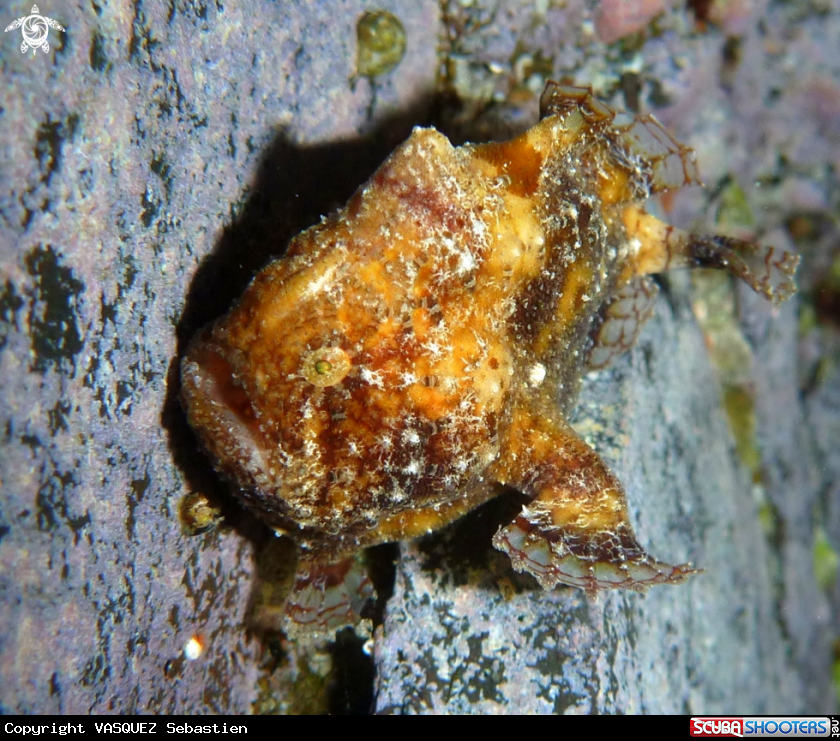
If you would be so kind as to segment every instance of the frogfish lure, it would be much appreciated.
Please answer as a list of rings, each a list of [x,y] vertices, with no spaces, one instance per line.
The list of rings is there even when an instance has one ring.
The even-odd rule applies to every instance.
[[[678,583],[696,571],[688,564],[673,566],[651,557],[634,536],[621,483],[566,421],[586,370],[601,368],[632,346],[653,309],[658,289],[650,276],[676,267],[723,267],[776,304],[792,295],[798,256],[738,239],[685,233],[647,214],[643,204],[650,196],[699,182],[693,151],[673,139],[653,117],[617,113],[598,101],[589,89],[550,82],[542,95],[540,123],[509,142],[454,147],[437,130],[417,128],[343,208],[291,240],[284,256],[262,269],[229,314],[199,332],[182,360],[182,396],[188,419],[220,471],[238,485],[240,498],[278,532],[293,538],[298,548],[298,571],[285,610],[286,627],[325,633],[354,622],[373,589],[356,554],[364,547],[421,536],[444,526],[511,486],[531,498],[517,517],[494,535],[493,546],[508,554],[516,571],[531,573],[546,591],[562,583],[594,591]]]

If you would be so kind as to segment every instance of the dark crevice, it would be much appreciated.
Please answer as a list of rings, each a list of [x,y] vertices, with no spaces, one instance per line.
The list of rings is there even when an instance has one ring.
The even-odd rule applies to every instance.
[[[329,690],[328,713],[336,715],[350,715],[371,714],[373,710],[374,695],[375,668],[373,657],[364,652],[365,640],[356,635],[351,629],[345,629],[339,633],[330,651],[333,662],[333,668]]]

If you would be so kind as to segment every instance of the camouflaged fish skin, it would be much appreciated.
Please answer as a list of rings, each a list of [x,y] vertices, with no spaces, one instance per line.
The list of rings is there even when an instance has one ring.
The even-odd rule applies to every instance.
[[[621,483],[566,421],[586,370],[604,367],[630,347],[653,310],[658,287],[648,275],[682,266],[724,267],[776,303],[793,292],[796,256],[732,238],[689,235],[648,215],[642,203],[652,195],[699,181],[692,151],[675,141],[652,117],[616,113],[595,99],[589,89],[549,83],[542,97],[540,123],[511,142],[455,147],[435,129],[416,129],[342,209],[293,239],[284,256],[263,269],[228,316],[203,330],[188,349],[182,365],[183,399],[189,420],[221,471],[238,484],[244,502],[299,545],[299,573],[285,612],[291,625],[327,631],[354,621],[372,589],[355,554],[366,546],[420,536],[438,529],[512,486],[533,498],[513,522],[499,530],[492,542],[546,589],[565,583],[589,590],[680,582],[695,571],[688,564],[672,566],[650,557],[634,538]]]

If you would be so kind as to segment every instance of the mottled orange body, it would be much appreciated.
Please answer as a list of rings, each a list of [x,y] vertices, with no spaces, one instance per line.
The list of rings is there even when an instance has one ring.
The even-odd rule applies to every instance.
[[[547,590],[560,583],[596,590],[682,581],[693,569],[657,562],[635,541],[621,484],[565,421],[586,368],[602,367],[633,344],[641,324],[650,316],[657,290],[647,274],[689,265],[724,266],[775,301],[791,293],[795,257],[734,239],[689,236],[649,216],[640,204],[652,194],[697,181],[691,151],[675,142],[652,118],[614,114],[585,89],[549,84],[543,96],[541,123],[511,142],[455,148],[435,129],[416,129],[341,211],[293,239],[285,256],[262,270],[231,313],[198,335],[183,361],[183,394],[189,419],[220,468],[240,485],[245,502],[300,545],[300,575],[286,611],[293,622],[329,629],[352,619],[370,586],[348,559],[365,546],[419,536],[437,529],[498,494],[501,485],[515,487],[533,498],[514,522],[498,531],[493,544],[509,554],[516,569],[532,573]]]

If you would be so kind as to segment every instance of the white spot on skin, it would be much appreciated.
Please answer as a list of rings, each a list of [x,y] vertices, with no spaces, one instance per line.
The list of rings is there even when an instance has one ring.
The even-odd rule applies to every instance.
[[[378,388],[383,388],[384,386],[382,375],[380,371],[372,371],[367,368],[362,368],[360,372],[361,379],[365,382]]]
[[[404,431],[403,436],[403,441],[408,444],[417,445],[420,441],[420,437],[417,431],[413,429],[409,429]]]
[[[443,349],[441,345],[435,341],[431,341],[426,343],[424,347],[433,357],[440,357],[443,353]]]
[[[477,243],[482,244],[486,242],[487,236],[487,225],[473,214],[471,221],[472,233],[474,238]]]
[[[542,383],[546,375],[546,369],[544,365],[540,363],[535,363],[530,369],[528,374],[529,384],[533,387],[539,387]]]
[[[337,266],[333,265],[309,284],[306,288],[305,294],[316,294],[323,290],[324,287],[332,278]]]
[[[400,378],[399,388],[404,388],[411,385],[418,383],[418,380],[414,373],[406,371],[401,373]]]
[[[470,272],[475,268],[476,264],[473,255],[468,249],[459,254],[459,261],[457,271],[460,274],[465,274]]]
[[[314,415],[314,407],[313,407],[310,399],[307,399],[304,405],[301,410],[301,415],[302,419],[306,420],[312,418]]]

